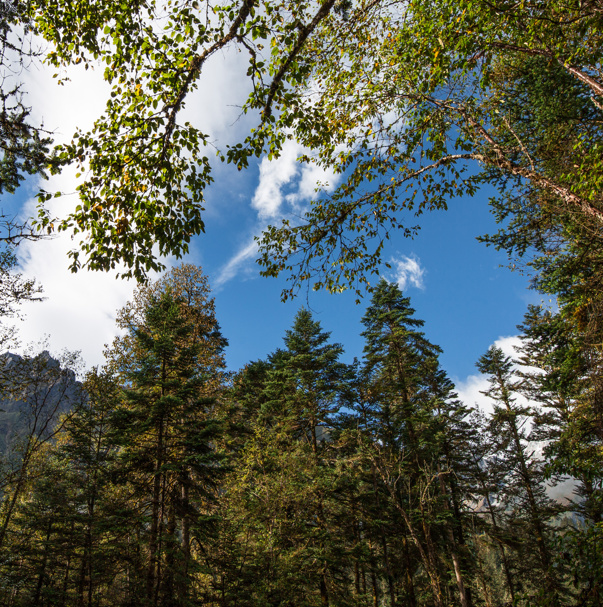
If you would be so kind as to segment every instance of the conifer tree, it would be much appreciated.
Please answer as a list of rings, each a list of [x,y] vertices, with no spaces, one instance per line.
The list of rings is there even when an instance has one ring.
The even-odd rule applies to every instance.
[[[441,350],[426,339],[420,329],[424,323],[414,317],[409,298],[404,297],[397,285],[380,280],[362,322],[365,327],[365,371],[370,381],[371,416],[373,428],[368,447],[370,460],[378,471],[394,505],[405,524],[407,534],[417,550],[428,577],[434,603],[438,606],[443,605],[445,600],[442,584],[442,560],[437,547],[443,501],[439,479],[442,473],[439,459],[441,448],[438,429],[437,404],[442,407],[442,393],[447,391],[445,375],[432,373],[434,362]],[[455,551],[454,562],[455,576],[462,605],[470,605],[470,599]],[[395,604],[394,590],[390,580],[390,603]],[[409,597],[415,593],[407,585]]]
[[[477,504],[479,515],[473,517],[471,529],[476,553],[476,565],[478,569],[483,594],[487,597],[491,592],[497,595],[498,602],[502,604],[504,600],[513,603],[515,599],[515,589],[513,561],[509,552],[509,544],[516,546],[512,536],[508,533],[503,520],[504,510],[497,498],[497,494],[504,482],[506,472],[503,466],[498,465],[493,456],[497,451],[496,437],[490,436],[486,419],[482,411],[473,411],[469,421],[474,430],[472,444],[472,448],[469,452],[469,481],[472,486],[472,491],[468,498],[470,503]],[[493,551],[493,545],[498,549]]]
[[[594,395],[583,340],[565,321],[561,314],[553,314],[537,306],[529,306],[523,323],[517,326],[522,332],[519,362],[524,366],[518,375],[522,380],[520,388],[524,395],[541,406],[543,410],[535,416],[535,435],[537,439],[546,442],[545,454],[549,461],[548,474],[554,478],[562,474],[571,475],[579,481],[578,494],[581,499],[576,505],[581,515],[594,523],[601,522],[603,514],[602,474],[593,456],[600,441],[593,409],[588,406]]]
[[[553,313],[538,306],[530,306],[519,328],[522,332],[522,346],[518,349],[523,370],[518,374],[522,380],[520,387],[523,393],[543,408],[534,418],[534,428],[532,435],[544,445],[543,454],[547,462],[544,473],[555,482],[571,478],[576,485],[572,495],[567,495],[567,509],[573,511],[573,517],[565,519],[564,532],[557,537],[558,551],[565,558],[555,558],[555,570],[572,570],[578,602],[594,598],[595,590],[603,579],[603,563],[596,557],[601,540],[601,526],[603,507],[603,477],[596,453],[602,442],[597,420],[597,379],[593,377],[593,349],[587,346],[585,336],[559,312]]]
[[[216,401],[224,380],[224,348],[227,342],[221,334],[207,280],[198,267],[182,264],[156,282],[139,288],[134,297],[118,314],[118,325],[126,331],[107,351],[107,370],[123,387],[122,405],[112,417],[113,437],[119,450],[114,477],[129,494],[135,517],[131,522],[139,545],[136,551],[145,562],[143,591],[135,589],[145,605],[184,605],[193,600],[200,587],[193,583],[199,574],[205,536],[214,506],[218,480],[222,474],[221,436],[223,427]]]
[[[208,410],[215,400],[203,395],[205,380],[204,367],[197,362],[201,351],[199,342],[190,338],[196,328],[181,311],[183,301],[175,298],[168,288],[164,293],[149,296],[149,306],[144,312],[144,324],[133,329],[134,352],[122,374],[130,387],[124,391],[125,406],[116,413],[116,437],[120,446],[119,460],[122,474],[139,497],[148,521],[148,560],[146,580],[146,605],[184,605],[188,601],[191,563],[191,533],[199,522],[207,501],[212,499],[220,472],[220,457],[209,443],[219,430],[217,422],[208,417]]]
[[[130,589],[120,587],[123,577],[121,567],[127,559],[128,543],[134,530],[128,527],[134,519],[127,497],[114,483],[112,478],[117,452],[117,445],[114,439],[113,415],[121,405],[121,388],[110,375],[95,368],[88,373],[82,386],[87,398],[74,409],[55,448],[55,456],[69,473],[75,492],[74,500],[76,508],[72,515],[74,523],[74,537],[72,544],[76,553],[70,562],[71,596],[73,603],[81,607],[92,607],[103,595],[114,594],[117,589],[123,589],[126,597]]]
[[[225,514],[231,533],[236,533],[245,547],[244,556],[237,550],[227,549],[236,560],[238,573],[234,574],[231,567],[222,568],[226,578],[239,578],[242,587],[231,581],[225,591],[227,599],[246,605],[280,604],[313,605],[337,604],[350,590],[347,580],[347,544],[339,526],[345,523],[345,510],[338,498],[341,480],[334,465],[335,453],[333,435],[336,415],[347,397],[350,368],[338,360],[343,350],[339,344],[330,343],[329,336],[307,310],[302,309],[297,314],[292,328],[286,332],[283,348],[270,355],[267,361],[252,363],[236,378],[233,393],[245,411],[249,430],[247,441],[235,460],[236,469],[227,483],[226,499],[231,506]],[[264,578],[262,583],[251,584],[252,571]]]
[[[489,430],[496,442],[495,464],[504,470],[504,481],[497,497],[504,504],[507,523],[519,528],[523,525],[526,529],[520,536],[520,546],[526,547],[522,552],[524,579],[528,592],[532,583],[546,596],[555,598],[560,582],[553,573],[548,522],[560,509],[546,494],[543,462],[534,454],[535,446],[530,441],[528,421],[532,419],[534,414],[531,407],[518,404],[515,396],[518,386],[513,377],[513,362],[500,348],[492,346],[477,362],[478,369],[489,377],[490,388],[484,392],[494,403],[494,412],[490,420]],[[524,541],[527,533],[532,541]]]
[[[346,381],[349,377],[349,368],[338,360],[343,350],[342,345],[328,343],[330,333],[324,332],[308,310],[302,308],[296,315],[292,329],[287,330],[284,340],[286,349],[273,356],[274,371],[270,374],[266,389],[267,395],[278,398],[284,413],[292,424],[291,428],[300,432],[300,438],[307,440],[318,462],[321,446],[328,437],[333,420],[345,398]]]

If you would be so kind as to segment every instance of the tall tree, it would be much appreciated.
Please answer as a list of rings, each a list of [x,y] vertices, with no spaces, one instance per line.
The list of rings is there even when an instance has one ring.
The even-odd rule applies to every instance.
[[[477,368],[489,378],[489,387],[485,394],[494,401],[494,412],[490,421],[490,432],[495,438],[498,448],[496,457],[506,473],[498,498],[505,504],[505,516],[515,525],[525,524],[534,541],[524,543],[526,549],[521,557],[534,559],[524,574],[524,579],[531,579],[548,598],[556,602],[560,581],[552,567],[551,543],[549,525],[553,516],[559,512],[559,506],[546,495],[544,464],[534,453],[536,446],[531,442],[527,422],[533,418],[534,412],[530,407],[520,405],[514,395],[518,387],[513,377],[513,362],[500,348],[492,346],[478,361]],[[535,572],[539,572],[539,578],[533,578]],[[535,546],[536,554],[531,553]]]
[[[175,298],[168,287],[162,294],[149,296],[149,305],[144,311],[144,324],[133,329],[132,344],[135,349],[128,357],[122,376],[131,386],[124,392],[125,404],[116,414],[117,436],[121,447],[119,456],[122,473],[142,500],[149,523],[146,605],[185,605],[189,599],[191,547],[191,531],[198,525],[207,500],[212,500],[220,472],[220,456],[210,444],[219,429],[219,424],[208,415],[215,399],[203,394],[206,380],[199,341],[190,338],[197,329],[181,311],[184,301]]]
[[[567,558],[555,560],[557,570],[569,568],[574,572],[574,588],[579,592],[578,603],[591,601],[595,605],[600,599],[597,589],[603,573],[599,559],[593,557],[600,541],[599,530],[602,514],[602,478],[595,454],[601,446],[600,421],[598,350],[589,345],[590,337],[587,331],[579,330],[562,310],[554,313],[539,306],[530,306],[519,328],[522,332],[522,344],[519,350],[521,363],[525,370],[518,374],[522,377],[521,390],[530,400],[539,404],[542,409],[535,417],[533,435],[545,445],[544,453],[547,463],[545,471],[548,478],[572,480],[575,486],[573,495],[565,497],[568,501],[567,509],[582,519],[582,524],[567,530],[558,540],[561,549]]]
[[[380,280],[363,319],[364,326],[366,369],[370,382],[369,396],[372,403],[373,437],[369,433],[368,454],[406,527],[406,533],[418,552],[428,576],[434,603],[443,606],[445,599],[442,584],[442,555],[438,553],[438,542],[445,531],[453,562],[454,575],[461,603],[465,606],[471,603],[470,593],[467,588],[452,531],[447,522],[442,525],[442,509],[448,508],[448,491],[442,476],[448,472],[443,470],[440,418],[444,404],[451,395],[451,385],[445,375],[439,371],[437,360],[440,348],[430,343],[419,329],[424,323],[414,317],[409,298],[404,297],[397,285]],[[390,601],[394,604],[394,591],[390,588]]]

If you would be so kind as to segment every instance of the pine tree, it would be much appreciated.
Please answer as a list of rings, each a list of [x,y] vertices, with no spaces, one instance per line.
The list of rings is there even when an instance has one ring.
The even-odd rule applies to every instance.
[[[553,313],[536,306],[530,306],[519,328],[522,332],[519,362],[525,367],[519,374],[522,380],[520,387],[523,393],[542,408],[535,416],[532,435],[544,445],[543,452],[547,462],[544,472],[547,478],[556,481],[573,478],[575,498],[565,507],[575,513],[569,520],[565,518],[564,533],[558,533],[556,553],[564,558],[556,558],[554,565],[557,571],[569,570],[573,573],[574,591],[579,593],[577,602],[591,600],[596,604],[596,589],[603,579],[603,561],[597,557],[601,540],[601,525],[603,509],[603,477],[596,453],[601,443],[596,411],[597,390],[592,375],[592,360],[587,354],[593,350],[585,345],[584,336],[560,313]]]
[[[219,451],[223,425],[216,402],[224,380],[224,348],[226,344],[215,317],[214,301],[209,297],[209,286],[200,269],[188,264],[173,270],[157,282],[140,288],[133,299],[118,315],[118,325],[126,330],[107,352],[107,369],[124,387],[123,396],[124,404],[114,416],[115,438],[119,446],[119,476],[132,495],[142,521],[147,521],[139,531],[140,540],[146,542],[145,605],[185,605],[199,588],[191,583],[199,573],[202,556],[192,544],[201,547],[214,506],[218,480],[222,474],[222,456]]]
[[[284,340],[286,349],[277,353],[272,358],[274,370],[270,375],[266,388],[267,395],[274,397],[281,404],[275,406],[281,407],[292,425],[291,429],[300,433],[300,439],[307,440],[318,462],[321,445],[325,445],[336,414],[345,400],[346,381],[349,377],[349,368],[338,360],[343,350],[340,344],[328,344],[330,333],[322,331],[319,322],[313,320],[311,313],[304,308],[296,315],[292,329],[287,331]]]
[[[225,500],[230,505],[224,513],[226,538],[234,533],[244,548],[223,547],[220,566],[224,579],[230,579],[224,590],[224,600],[246,605],[328,605],[349,593],[346,538],[340,533],[343,505],[339,502],[340,476],[333,463],[336,457],[333,435],[336,414],[346,401],[350,368],[338,360],[343,350],[339,344],[330,343],[329,336],[307,310],[303,309],[296,315],[292,329],[286,332],[283,348],[270,355],[267,361],[250,364],[235,380],[233,394],[240,404],[248,428],[246,441],[233,462],[234,471],[227,482]],[[230,566],[225,563],[231,559],[236,563]]]
[[[117,436],[121,448],[119,456],[121,471],[148,510],[148,562],[146,582],[146,605],[185,605],[189,594],[191,545],[190,540],[191,528],[199,523],[206,501],[212,499],[220,472],[220,457],[210,445],[219,429],[218,424],[207,415],[214,399],[202,396],[206,380],[203,366],[198,364],[201,343],[190,338],[196,327],[181,313],[182,300],[175,299],[169,289],[158,296],[151,295],[148,308],[144,311],[144,324],[133,330],[134,354],[123,374],[130,387],[124,392],[125,406],[116,414]]]
[[[122,579],[120,565],[127,559],[128,545],[133,529],[126,528],[134,519],[127,497],[113,482],[112,476],[117,455],[117,445],[114,439],[113,415],[121,406],[121,388],[109,374],[94,368],[86,376],[83,386],[87,398],[76,407],[65,426],[55,450],[57,458],[69,472],[75,493],[76,508],[72,515],[74,526],[72,544],[77,553],[70,562],[71,594],[73,605],[92,607],[101,597],[113,594],[121,585]]]

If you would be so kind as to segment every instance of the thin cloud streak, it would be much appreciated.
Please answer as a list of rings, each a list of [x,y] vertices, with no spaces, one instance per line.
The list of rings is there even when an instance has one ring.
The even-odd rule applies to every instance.
[[[216,279],[212,281],[212,286],[214,290],[218,289],[237,275],[241,269],[250,259],[254,258],[258,251],[257,241],[253,240],[252,241],[243,246],[221,269]]]

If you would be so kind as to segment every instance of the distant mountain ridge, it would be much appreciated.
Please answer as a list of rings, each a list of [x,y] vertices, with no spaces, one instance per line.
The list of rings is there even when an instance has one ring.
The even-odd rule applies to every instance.
[[[80,401],[83,395],[81,382],[77,381],[75,371],[65,367],[46,350],[33,357],[23,356],[8,352],[0,355],[0,455],[5,455],[19,438],[32,435],[43,442],[53,433],[61,416],[69,411],[75,403]]]

